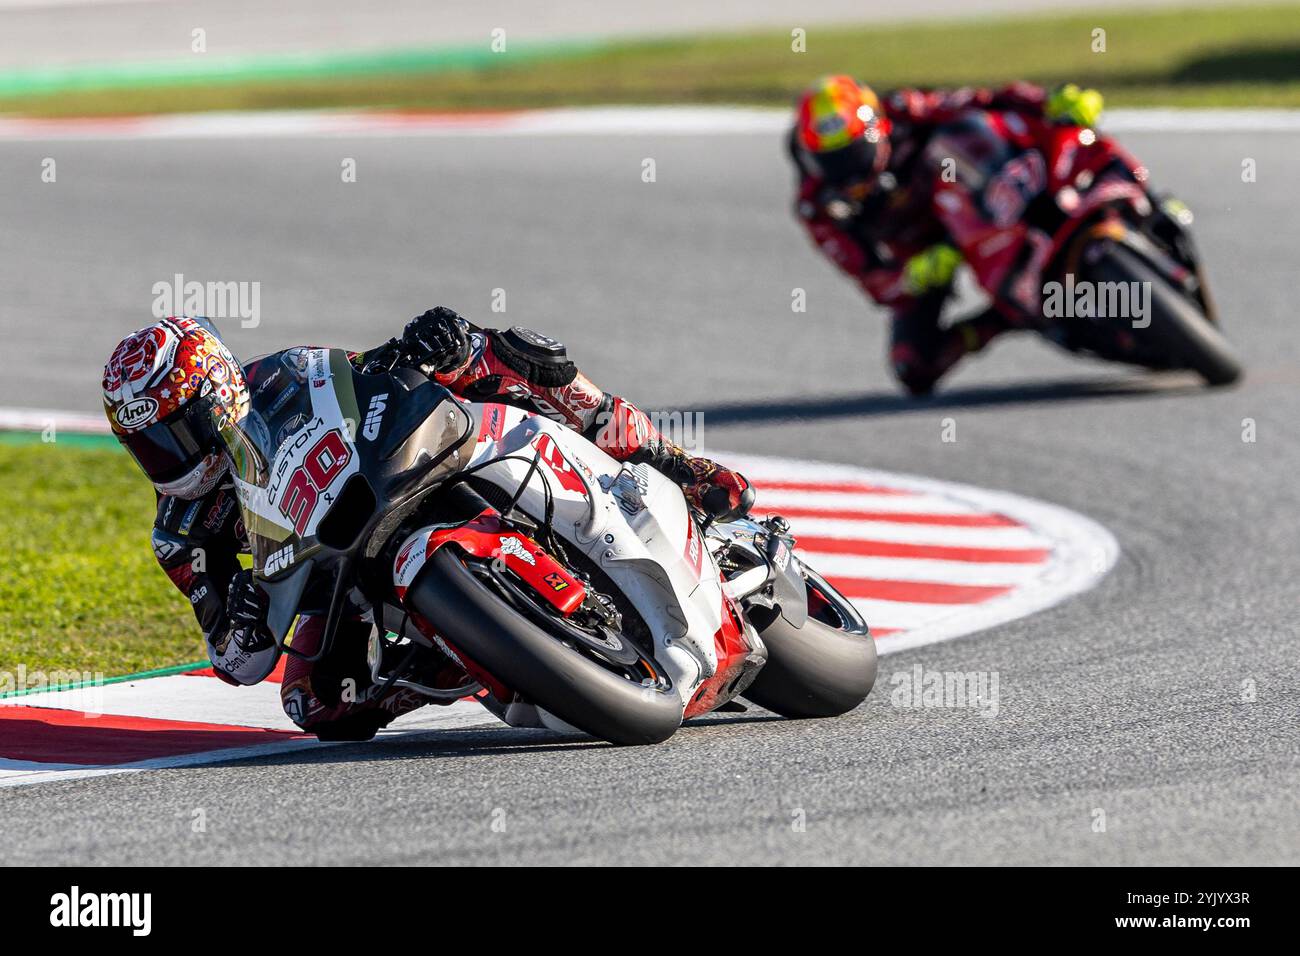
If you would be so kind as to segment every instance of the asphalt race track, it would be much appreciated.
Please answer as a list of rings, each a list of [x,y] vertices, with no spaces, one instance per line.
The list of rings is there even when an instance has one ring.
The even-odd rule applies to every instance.
[[[486,323],[533,325],[561,337],[593,378],[650,406],[702,411],[709,447],[852,463],[1005,489],[1069,507],[1109,527],[1123,547],[1119,563],[1098,588],[1050,610],[969,638],[886,657],[874,696],[850,717],[816,723],[779,721],[758,710],[693,722],[662,747],[627,749],[508,728],[458,731],[232,763],[0,790],[0,838],[12,863],[794,862],[815,863],[1295,863],[1300,857],[1300,739],[1297,716],[1300,361],[1294,307],[1300,133],[1125,135],[1160,182],[1190,200],[1226,324],[1250,370],[1240,388],[1210,393],[1182,376],[1151,377],[1062,355],[1031,339],[1004,340],[960,371],[934,401],[905,400],[884,374],[884,323],[808,245],[789,213],[790,178],[774,136],[298,139],[0,143],[1,405],[94,411],[102,358],[123,332],[149,321],[152,283],[171,278],[261,281],[261,326],[230,335],[241,356],[305,342],[363,347],[385,338],[427,305],[447,303]],[[913,668],[999,672],[1001,712],[890,707],[890,675]],[[807,289],[808,314],[791,314],[792,288]],[[344,157],[357,159],[358,182],[339,182]],[[40,182],[42,158],[57,159],[57,183]],[[1258,182],[1241,182],[1242,158],[1257,160]],[[488,312],[496,288],[506,290],[506,315]],[[641,182],[643,158],[655,158],[657,182]],[[955,419],[957,442],[940,441],[943,418]],[[1254,419],[1258,440],[1243,443],[1243,419]],[[208,831],[190,830],[201,807]]]

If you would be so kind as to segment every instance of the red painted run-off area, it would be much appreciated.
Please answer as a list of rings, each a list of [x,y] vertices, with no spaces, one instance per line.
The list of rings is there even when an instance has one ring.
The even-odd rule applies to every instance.
[[[918,581],[899,581],[864,578],[831,577],[827,579],[848,598],[869,599],[922,604],[969,604],[980,603],[1010,592],[1013,588],[1009,586],[985,586],[952,584]]]
[[[880,522],[955,527],[1015,527],[1019,524],[1012,519],[999,514],[971,514],[921,513],[791,506],[783,506],[779,511],[786,518],[811,518],[869,522]]]
[[[824,554],[846,554],[867,557],[889,557],[983,563],[1037,564],[1047,561],[1052,553],[1048,548],[998,548],[950,546],[861,539],[821,537],[800,535],[796,542],[802,551]]]
[[[0,770],[4,761],[106,767],[290,740],[304,736],[295,732],[130,716],[90,715],[76,711],[26,706],[0,706]],[[966,546],[859,538],[799,535],[797,545],[802,552],[814,555],[823,554],[852,557],[1026,565],[1044,563],[1052,557],[1050,549]],[[993,586],[855,576],[850,573],[827,577],[849,598],[931,605],[979,604],[1013,591],[1011,586]],[[877,522],[930,528],[999,529],[1018,526],[1017,522],[1001,514],[970,511],[956,514],[809,506],[780,507],[786,517],[831,519],[843,522]],[[759,490],[832,494],[907,496],[912,491],[858,482],[791,479],[758,482]],[[876,638],[899,632],[901,628],[872,627]],[[209,667],[191,672],[191,676],[215,678]],[[284,660],[268,680],[281,681]]]
[[[80,712],[21,706],[0,707],[0,756],[6,759],[44,763],[106,766],[288,740],[303,736],[294,732],[148,718],[85,714]]]

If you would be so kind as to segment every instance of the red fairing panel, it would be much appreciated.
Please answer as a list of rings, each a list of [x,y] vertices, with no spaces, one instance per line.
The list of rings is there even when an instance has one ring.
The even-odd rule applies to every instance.
[[[685,709],[683,719],[688,719],[711,711],[718,703],[718,697],[743,670],[745,663],[753,648],[745,634],[745,627],[742,616],[732,600],[723,594],[722,624],[714,635],[715,649],[718,662],[716,672],[702,683],[692,700]]]

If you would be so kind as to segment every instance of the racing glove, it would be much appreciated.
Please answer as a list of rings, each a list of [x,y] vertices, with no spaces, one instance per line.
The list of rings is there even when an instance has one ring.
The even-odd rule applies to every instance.
[[[229,683],[248,685],[258,683],[270,674],[279,659],[280,651],[266,623],[270,599],[255,580],[253,570],[242,569],[233,576],[228,589],[226,604],[226,628],[216,630],[208,639],[208,652],[215,672]]]
[[[269,599],[265,591],[257,584],[253,571],[249,569],[239,569],[232,578],[228,588],[226,608],[228,621],[231,627],[251,627],[264,626],[269,605]]]
[[[425,312],[406,325],[401,341],[410,358],[424,375],[431,377],[436,374],[447,374],[462,367],[469,361],[471,344],[468,321],[451,309],[439,306]]]
[[[962,255],[955,247],[940,242],[908,259],[903,268],[903,278],[909,294],[918,295],[945,288],[951,283],[957,267],[962,262]]]
[[[1051,120],[1087,127],[1095,126],[1104,107],[1104,98],[1098,90],[1091,88],[1081,88],[1076,84],[1068,83],[1059,86],[1050,93],[1045,106],[1045,115]]]

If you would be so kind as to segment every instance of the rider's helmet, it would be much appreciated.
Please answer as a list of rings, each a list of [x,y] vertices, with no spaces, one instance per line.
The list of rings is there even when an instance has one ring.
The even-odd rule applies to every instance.
[[[802,94],[799,101],[795,134],[797,142],[814,169],[830,184],[847,189],[855,189],[864,195],[871,190],[888,163],[890,151],[890,122],[883,114],[879,99],[870,88],[845,75],[822,77]]]
[[[127,336],[116,347],[104,369],[103,392],[105,411],[113,432],[161,494],[191,499],[200,497],[218,484],[228,465],[218,430],[225,421],[240,421],[247,412],[249,394],[242,368],[208,321],[192,317],[168,317]]]

